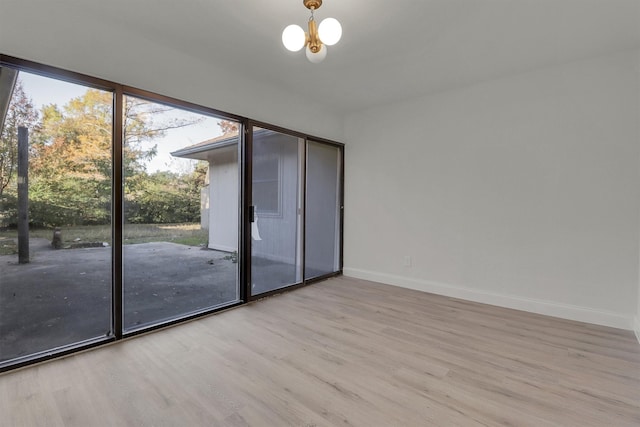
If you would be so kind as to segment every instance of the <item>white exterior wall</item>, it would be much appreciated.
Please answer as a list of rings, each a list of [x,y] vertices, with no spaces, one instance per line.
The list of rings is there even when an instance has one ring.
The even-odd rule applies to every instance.
[[[209,248],[229,252],[238,251],[239,176],[237,148],[233,147],[230,149],[214,151],[214,155],[209,159],[209,179],[208,210]]]
[[[345,274],[411,288],[589,322],[630,329],[638,307],[640,189],[639,75],[637,71],[637,51],[629,51],[585,61],[570,63],[355,113],[346,118]]]
[[[202,229],[209,229],[210,217],[209,207],[210,195],[210,187],[208,184],[200,189],[200,224]],[[209,167],[208,173],[209,175],[210,169]],[[207,183],[209,178],[207,177]]]

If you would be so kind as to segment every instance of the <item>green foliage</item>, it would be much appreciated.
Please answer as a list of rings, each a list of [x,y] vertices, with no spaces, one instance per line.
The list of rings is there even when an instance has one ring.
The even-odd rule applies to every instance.
[[[105,193],[102,182],[88,179],[82,180],[68,176],[64,176],[56,180],[38,179],[30,186],[30,215],[31,223],[36,226],[54,227],[64,225],[81,225],[106,224],[110,222],[110,193]]]
[[[94,90],[89,90],[82,96],[71,100],[61,109],[54,105],[44,106],[42,113],[42,121],[31,147],[29,200],[30,198],[30,220],[33,225],[50,227],[66,225],[97,224],[108,223],[110,219],[111,181],[111,141],[112,127],[111,123],[112,97],[110,93]]]
[[[200,187],[196,181],[198,177],[197,173],[185,174],[180,175],[169,172],[157,172],[152,174],[139,174],[135,190],[126,195],[125,206],[125,217],[128,222],[141,224],[148,223],[167,223],[200,222]]]
[[[12,97],[9,104],[3,127],[0,131],[0,198],[4,191],[15,178],[17,171],[17,156],[18,134],[18,127],[22,126],[26,127],[32,131],[37,130],[38,114],[33,105],[31,99],[27,97],[20,80],[18,80],[14,88]]]
[[[39,117],[19,82],[15,89],[0,143],[0,226],[8,226],[17,224],[15,176],[17,145],[17,125],[28,126],[30,131],[29,213],[32,226],[43,227],[109,224],[111,218],[112,116],[113,94],[91,89],[61,107],[52,104],[43,107]],[[202,162],[193,172],[181,173],[164,172],[146,173],[145,163],[157,154],[156,146],[143,145],[165,135],[168,130],[191,125],[200,119],[186,119],[165,114],[173,111],[170,107],[127,96],[124,107],[123,168],[125,176],[125,219],[131,223],[180,223],[200,221],[200,189],[204,184],[208,163]]]
[[[17,224],[17,195],[15,189],[10,188],[3,192],[3,193],[0,197],[0,227],[6,227],[10,225]]]

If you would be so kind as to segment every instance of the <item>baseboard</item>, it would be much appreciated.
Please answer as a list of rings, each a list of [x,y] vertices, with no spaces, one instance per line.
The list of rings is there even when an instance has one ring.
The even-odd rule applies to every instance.
[[[640,344],[640,313],[638,313],[638,317],[637,315],[634,319],[634,332],[637,339]]]
[[[352,268],[344,268],[343,274],[347,276],[401,287],[451,297],[492,305],[540,314],[571,320],[628,330],[635,329],[636,335],[640,337],[640,325],[636,317],[635,327],[632,315],[626,316],[613,312],[566,304],[550,301],[527,298],[490,292],[463,287],[387,274]]]

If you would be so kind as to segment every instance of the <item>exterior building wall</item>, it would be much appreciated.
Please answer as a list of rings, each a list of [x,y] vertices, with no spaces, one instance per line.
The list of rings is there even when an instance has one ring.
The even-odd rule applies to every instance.
[[[235,145],[232,150],[216,150],[209,159],[209,176],[208,197],[201,203],[208,206],[208,223],[206,227],[209,231],[209,248],[229,252],[238,251],[238,242],[239,176],[237,152]],[[206,217],[203,214],[203,224]]]

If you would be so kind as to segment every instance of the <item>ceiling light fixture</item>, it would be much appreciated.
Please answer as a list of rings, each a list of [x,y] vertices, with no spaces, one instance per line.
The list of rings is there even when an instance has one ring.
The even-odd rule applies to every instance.
[[[335,44],[340,40],[342,33],[342,28],[340,23],[334,18],[325,18],[318,27],[314,18],[314,11],[318,9],[322,4],[322,0],[303,0],[303,4],[312,12],[308,22],[308,33],[305,33],[303,29],[299,26],[294,24],[287,26],[282,33],[282,41],[286,49],[295,53],[306,46],[306,55],[309,61],[313,63],[318,63],[325,59],[327,52],[327,46],[331,46]]]

